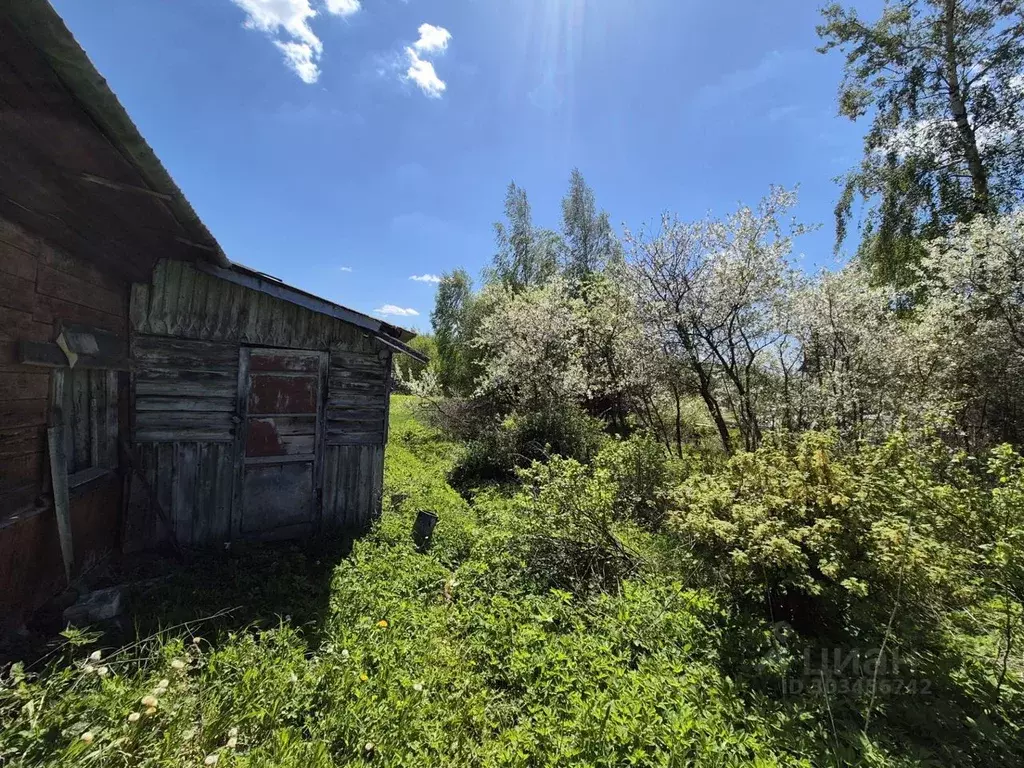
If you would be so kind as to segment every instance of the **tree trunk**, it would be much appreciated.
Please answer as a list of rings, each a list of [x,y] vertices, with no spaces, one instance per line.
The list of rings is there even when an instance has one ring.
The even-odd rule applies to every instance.
[[[987,174],[982,161],[975,132],[968,115],[957,69],[956,31],[955,27],[958,0],[945,0],[944,39],[944,75],[949,91],[949,105],[957,128],[972,182],[975,214],[986,214],[991,212],[991,202]]]

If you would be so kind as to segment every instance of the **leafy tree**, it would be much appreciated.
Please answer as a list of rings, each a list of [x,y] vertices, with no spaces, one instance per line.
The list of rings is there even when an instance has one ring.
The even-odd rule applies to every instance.
[[[543,283],[557,272],[557,257],[559,246],[556,233],[545,230],[536,230],[533,225],[531,207],[525,190],[512,182],[507,189],[505,203],[505,223],[497,222],[494,226],[498,250],[494,256],[490,276],[491,280],[502,284],[517,292]]]
[[[588,276],[603,270],[621,256],[621,249],[612,230],[608,214],[603,211],[597,212],[594,194],[577,168],[571,173],[569,190],[562,202],[562,235],[564,242],[563,273],[572,281],[579,282],[585,280]]]
[[[435,334],[437,357],[436,371],[438,382],[446,392],[457,395],[467,395],[472,391],[478,371],[477,357],[471,343],[474,337],[479,316],[475,309],[475,299],[471,279],[464,269],[458,269],[443,275],[437,291],[434,311],[430,314]]]
[[[913,279],[906,266],[916,263],[922,254],[919,242],[946,233],[953,223],[969,221],[975,215],[1007,210],[1020,200],[1024,158],[1021,143],[1024,115],[1021,106],[1024,89],[1024,17],[1020,0],[890,0],[877,22],[864,22],[855,11],[834,3],[826,8],[818,31],[823,41],[822,52],[838,48],[846,53],[845,76],[839,91],[839,112],[854,121],[871,114],[871,126],[865,138],[862,164],[845,176],[843,193],[836,209],[837,247],[846,238],[854,201],[858,196],[873,206],[867,215],[862,252],[881,280],[903,284]]]
[[[743,207],[722,222],[709,219],[688,225],[669,215],[663,216],[660,233],[652,237],[627,233],[634,279],[645,322],[652,336],[692,372],[698,383],[698,391],[716,427],[725,450],[732,454],[734,447],[727,420],[729,414],[738,425],[747,450],[759,444],[762,430],[759,403],[766,388],[765,366],[772,349],[787,336],[787,302],[797,276],[788,261],[793,236],[803,231],[799,226],[788,227],[780,220],[795,203],[795,193],[776,188],[754,209]]]

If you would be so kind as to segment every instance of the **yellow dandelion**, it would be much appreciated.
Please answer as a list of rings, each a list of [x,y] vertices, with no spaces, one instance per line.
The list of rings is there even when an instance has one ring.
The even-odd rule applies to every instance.
[[[368,678],[367,674],[364,673],[360,675],[360,680],[363,682],[367,682],[369,678]]]
[[[211,766],[216,765],[220,757],[216,754],[210,754],[205,757],[204,761],[204,765]]]
[[[133,712],[128,715],[128,722],[133,723],[137,722],[141,718],[141,714],[138,712]]]
[[[87,744],[93,743],[94,739],[94,734],[90,731],[86,731],[80,736],[81,740]]]
[[[377,622],[377,626],[383,628],[387,628],[388,624],[387,620],[381,619],[383,620],[381,620]]]
[[[147,695],[142,698],[141,702],[144,706],[154,708],[158,707],[158,700],[155,696],[151,695]]]

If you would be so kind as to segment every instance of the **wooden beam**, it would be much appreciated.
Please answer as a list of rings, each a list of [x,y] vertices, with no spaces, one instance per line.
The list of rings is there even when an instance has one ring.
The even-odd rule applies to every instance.
[[[92,174],[88,173],[81,173],[80,178],[86,181],[115,190],[152,196],[164,200],[169,201],[174,200],[170,195],[152,190],[147,188],[115,181]]]
[[[18,345],[19,349],[19,360],[22,364],[52,368],[70,368],[68,357],[56,343],[46,342],[20,341]],[[86,369],[122,370],[132,370],[131,360],[124,356],[99,354],[95,355],[78,355],[74,367]]]
[[[65,450],[64,428],[59,425],[48,428],[47,433],[55,513],[65,573],[68,584],[70,584],[74,559],[72,542],[67,464],[67,458]]]

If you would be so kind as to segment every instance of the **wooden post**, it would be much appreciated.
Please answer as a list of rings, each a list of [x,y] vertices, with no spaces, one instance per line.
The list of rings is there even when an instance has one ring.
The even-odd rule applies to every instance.
[[[58,531],[65,572],[68,584],[70,585],[74,559],[73,552],[68,488],[67,457],[65,449],[65,441],[62,425],[48,427],[47,433],[54,503]]]

